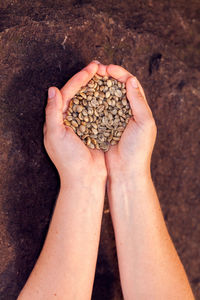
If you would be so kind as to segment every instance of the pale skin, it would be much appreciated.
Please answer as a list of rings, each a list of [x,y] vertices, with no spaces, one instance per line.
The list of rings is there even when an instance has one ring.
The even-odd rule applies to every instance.
[[[48,154],[55,165],[60,176],[60,190],[47,236],[42,251],[34,268],[19,296],[18,300],[82,299],[91,299],[100,234],[101,222],[106,184],[109,198],[110,210],[114,228],[122,290],[125,300],[134,299],[162,300],[194,299],[186,274],[167,231],[154,186],[152,182],[150,168],[151,157],[156,137],[156,126],[141,85],[134,76],[121,67],[114,65],[105,66],[97,62],[93,62],[68,81],[60,91],[54,87],[49,90],[56,93],[53,97],[49,98],[46,110],[46,122],[44,128],[44,143]],[[127,95],[134,117],[129,122],[118,145],[114,146],[105,154],[99,150],[89,150],[75,134],[71,128],[65,128],[63,124],[63,113],[67,108],[70,100],[80,88],[86,84],[96,73],[103,76],[110,76],[122,82],[126,83]],[[135,87],[130,82],[134,79]]]

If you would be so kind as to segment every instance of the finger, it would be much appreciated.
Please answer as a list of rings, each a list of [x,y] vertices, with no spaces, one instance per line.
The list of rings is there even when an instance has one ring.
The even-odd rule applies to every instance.
[[[128,79],[128,78],[133,76],[133,75],[122,67],[121,66],[110,64],[112,65],[107,66],[107,71],[108,75],[120,81],[125,83]],[[143,88],[142,87],[140,83],[138,81],[140,91],[142,94],[145,100],[147,100],[146,99]]]
[[[138,80],[134,77],[130,77],[127,82],[126,84],[127,92],[127,97],[130,103],[130,104],[133,114],[135,122],[139,124],[146,122],[148,120],[153,118],[151,110],[146,100],[140,90]]]
[[[108,75],[116,79],[117,80],[121,81],[119,82],[123,82],[125,83],[130,76],[134,76],[133,75],[123,68],[120,66],[111,64],[107,66],[107,71]]]
[[[107,65],[102,65],[104,64],[99,63],[98,67],[97,74],[101,76],[108,76],[107,69]]]
[[[55,87],[50,87],[48,91],[48,100],[45,112],[46,112],[46,122],[44,127],[46,131],[55,131],[64,126],[63,123],[63,118],[62,111],[63,105],[61,92]]]
[[[73,97],[79,90],[82,86],[86,85],[89,80],[94,76],[98,69],[98,64],[94,62],[91,62],[89,65],[76,74],[65,84],[61,90],[61,93],[63,97],[63,112],[66,111],[67,108],[70,101]]]

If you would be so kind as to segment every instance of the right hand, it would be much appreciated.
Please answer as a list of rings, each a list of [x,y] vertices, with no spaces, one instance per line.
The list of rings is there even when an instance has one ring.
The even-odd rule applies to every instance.
[[[123,133],[119,143],[115,146],[111,146],[109,150],[105,155],[108,172],[109,177],[123,176],[130,177],[141,174],[143,175],[150,174],[150,165],[151,157],[156,137],[157,130],[151,110],[148,104],[143,90],[138,80],[131,74],[120,66],[112,65],[105,66],[100,64],[98,72],[101,75],[106,76],[110,76],[122,82],[126,83],[127,95],[132,111],[134,117],[130,119],[124,132]],[[131,83],[133,79],[138,87],[134,87]]]

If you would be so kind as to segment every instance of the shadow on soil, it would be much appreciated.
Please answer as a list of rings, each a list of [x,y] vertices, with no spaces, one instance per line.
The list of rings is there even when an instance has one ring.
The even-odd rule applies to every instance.
[[[45,46],[38,43],[31,49],[28,60],[24,61],[22,71],[15,75],[8,89],[4,96],[6,98],[5,111],[5,130],[10,130],[12,137],[12,146],[8,154],[9,158],[9,164],[8,169],[12,170],[6,187],[7,193],[4,197],[3,210],[9,214],[9,221],[7,229],[14,250],[15,256],[7,268],[1,275],[0,281],[7,284],[1,287],[0,298],[9,300],[15,299],[26,281],[38,257],[43,245],[59,188],[59,178],[57,172],[46,153],[43,144],[43,134],[44,112],[46,101],[48,87],[54,85],[61,88],[69,78],[86,65],[87,62],[83,61],[79,52],[67,46],[63,50],[62,46],[55,44],[52,42]],[[109,272],[104,268],[104,273],[107,277],[97,275],[94,290],[94,295],[99,294],[98,289],[102,290],[104,294],[104,299],[111,299],[110,291],[113,284],[110,284]],[[103,247],[100,247],[101,257],[98,262],[97,271],[99,275],[98,269],[102,268],[102,264],[106,265],[106,258]],[[96,296],[95,299],[101,299]]]

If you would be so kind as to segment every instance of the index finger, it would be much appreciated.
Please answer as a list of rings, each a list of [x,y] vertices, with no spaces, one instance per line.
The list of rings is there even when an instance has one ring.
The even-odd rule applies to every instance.
[[[121,82],[126,83],[127,81],[130,77],[135,77],[132,74],[122,67],[117,65],[110,64],[107,68],[107,73],[112,77]],[[145,100],[147,102],[144,91],[140,83],[138,81],[139,89]]]
[[[98,69],[98,65],[94,62],[91,62],[91,63],[79,72],[76,74],[63,86],[61,90],[60,89],[63,99],[63,112],[66,111],[67,108],[70,101],[79,90],[82,86],[86,85],[89,80],[94,76]]]
[[[112,77],[121,82],[126,83],[126,82],[128,78],[134,76],[122,67],[117,65],[109,64],[111,65],[108,65],[107,69],[107,73]]]

